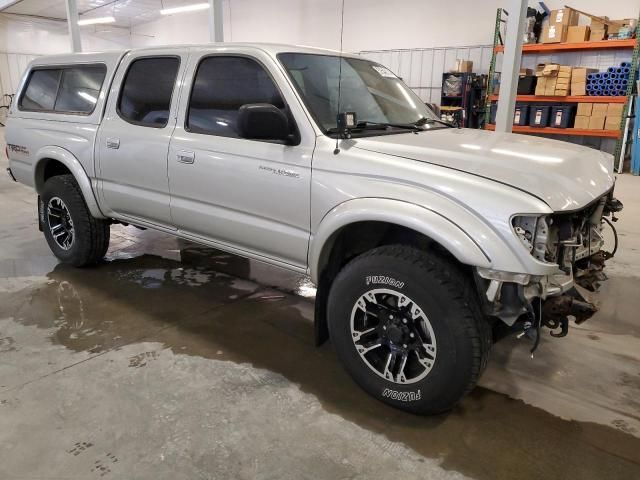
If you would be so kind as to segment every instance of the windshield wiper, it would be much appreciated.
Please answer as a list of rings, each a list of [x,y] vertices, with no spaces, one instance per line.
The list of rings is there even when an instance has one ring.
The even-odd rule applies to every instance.
[[[365,130],[370,130],[394,128],[415,131],[425,131],[421,127],[425,125],[429,125],[435,123],[441,124],[450,128],[454,128],[454,126],[446,122],[441,120],[424,117],[413,123],[402,124],[386,122],[362,121],[358,121],[357,126],[348,130],[353,132]],[[337,127],[332,127],[327,130],[327,133],[341,133],[342,131]]]
[[[418,125],[412,124],[399,124],[383,122],[362,121],[358,121],[357,126],[349,129],[351,132],[366,130],[384,129],[391,128],[395,128],[411,130],[421,130]],[[340,133],[341,131],[338,127],[332,127],[327,130],[328,133]]]
[[[416,126],[430,125],[431,124],[438,123],[451,128],[456,128],[451,124],[442,120],[424,117],[413,124]]]
[[[365,129],[369,129],[392,128],[398,128],[402,129],[417,130],[419,127],[419,125],[413,124],[400,124],[385,122],[362,121],[358,121],[357,126],[352,130]]]

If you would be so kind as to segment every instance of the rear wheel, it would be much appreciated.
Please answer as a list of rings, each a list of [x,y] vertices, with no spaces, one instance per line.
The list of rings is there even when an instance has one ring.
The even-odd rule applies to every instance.
[[[330,335],[340,359],[355,381],[371,395],[395,407],[415,413],[434,414],[448,410],[474,387],[487,362],[491,344],[491,330],[479,307],[474,287],[457,266],[431,253],[423,252],[407,246],[384,246],[370,251],[352,260],[336,277],[329,296],[328,318]]]
[[[41,197],[41,206],[43,214],[43,228],[45,237],[50,248],[56,257],[63,262],[77,267],[94,264],[103,258],[107,250],[109,242],[109,223],[104,220],[93,218],[85,202],[80,189],[72,175],[60,175],[52,177],[46,181]]]

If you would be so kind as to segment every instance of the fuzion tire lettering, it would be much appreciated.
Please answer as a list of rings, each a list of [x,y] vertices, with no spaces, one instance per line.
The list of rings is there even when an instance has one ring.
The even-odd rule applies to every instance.
[[[398,289],[402,289],[405,285],[404,282],[395,279],[387,276],[379,275],[375,275],[373,276],[367,276],[365,281],[366,285],[379,284],[388,285]]]
[[[417,401],[422,398],[420,389],[414,392],[414,391],[403,392],[385,388],[382,393],[382,396],[395,400],[406,402]]]

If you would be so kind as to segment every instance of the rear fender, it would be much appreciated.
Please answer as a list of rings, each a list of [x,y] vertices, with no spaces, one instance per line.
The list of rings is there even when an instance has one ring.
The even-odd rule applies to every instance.
[[[89,177],[79,161],[72,153],[65,149],[55,146],[46,146],[37,151],[34,170],[34,183],[37,194],[41,194],[44,187],[44,168],[49,159],[58,161],[67,167],[74,177],[78,184],[81,190],[87,206],[93,217],[102,219],[106,218],[100,209],[93,191]]]

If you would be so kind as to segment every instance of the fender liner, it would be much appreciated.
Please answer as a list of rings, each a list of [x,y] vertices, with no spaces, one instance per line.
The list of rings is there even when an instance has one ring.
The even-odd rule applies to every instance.
[[[89,178],[82,165],[74,155],[66,149],[56,146],[46,146],[38,150],[35,155],[36,160],[34,167],[34,183],[37,194],[41,194],[44,186],[44,174],[43,170],[48,159],[58,161],[67,167],[74,177],[78,184],[82,192],[85,201],[90,212],[93,217],[103,219],[107,218],[102,212],[98,204]]]
[[[319,278],[321,266],[328,256],[327,245],[331,245],[331,239],[344,227],[350,224],[366,221],[377,221],[393,224],[411,229],[428,237],[437,242],[450,252],[454,257],[464,264],[487,268],[491,267],[491,258],[475,241],[471,236],[458,225],[443,215],[431,209],[412,203],[398,200],[383,198],[359,198],[346,201],[340,204],[327,213],[320,223],[310,242],[309,257],[310,272],[312,281],[317,284]]]
[[[366,221],[380,221],[405,227],[425,235],[441,245],[463,264],[488,267],[492,264],[489,255],[476,243],[472,237],[459,226],[446,217],[428,208],[408,202],[383,198],[361,198],[347,201],[337,206],[325,215],[311,239],[309,253],[309,262],[311,278],[317,286],[314,321],[314,342],[317,347],[329,339],[326,312],[326,303],[331,284],[330,280],[337,272],[324,273],[320,271],[328,260],[333,240],[343,227],[354,223]]]

